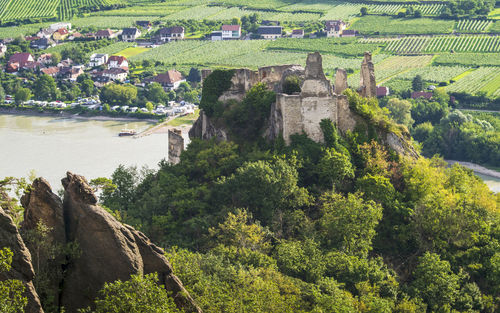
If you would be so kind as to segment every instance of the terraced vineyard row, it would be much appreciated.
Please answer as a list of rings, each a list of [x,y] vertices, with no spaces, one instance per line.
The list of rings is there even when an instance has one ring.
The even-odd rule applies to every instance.
[[[401,10],[403,6],[402,4],[380,4],[376,5],[370,5],[368,9],[372,12],[378,13],[382,13],[394,15],[398,13],[397,12]]]
[[[445,36],[427,37],[418,36],[414,37],[407,37],[397,40],[389,40],[385,50],[397,53],[422,53],[445,52],[453,51],[458,52],[500,52],[500,36]]]
[[[494,22],[487,20],[479,20],[469,19],[467,20],[459,20],[456,25],[455,29],[460,31],[464,31],[479,32],[484,31]]]
[[[57,13],[57,8],[59,4],[59,0],[13,0],[9,1],[2,1],[2,11],[0,17],[3,21],[7,21],[19,19],[37,18],[50,17],[55,17]]]
[[[415,5],[412,7],[416,10],[420,10],[421,11],[423,15],[439,15],[443,9],[444,8],[444,4],[421,4],[419,5]]]
[[[498,75],[498,68],[494,67],[481,67],[460,79],[446,88],[447,92],[460,92],[465,91],[472,94],[482,90],[491,80],[495,79]]]

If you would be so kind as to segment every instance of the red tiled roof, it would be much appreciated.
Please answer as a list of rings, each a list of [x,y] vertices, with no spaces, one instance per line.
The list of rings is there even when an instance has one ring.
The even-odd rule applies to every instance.
[[[48,75],[52,75],[56,74],[61,70],[57,67],[48,67],[50,68],[45,68],[41,69],[41,72]]]
[[[64,35],[68,34],[68,30],[65,28],[61,28],[56,31],[56,32],[60,34],[60,35]]]
[[[112,62],[110,61],[115,61],[119,64],[121,64],[125,61],[128,60],[123,56],[110,56],[108,60],[108,64]]]
[[[302,35],[304,34],[304,30],[302,29],[294,29],[292,32],[293,35]]]
[[[387,87],[381,86],[377,86],[376,89],[376,95],[382,97],[382,96],[386,96],[389,95],[389,88]]]
[[[114,33],[109,29],[104,29],[106,30],[101,30],[97,31],[97,34],[96,32],[95,36],[100,37],[108,37],[112,35]]]
[[[416,99],[422,97],[428,100],[432,98],[433,94],[432,92],[419,91],[415,91],[411,93],[411,97],[412,99]]]
[[[170,70],[163,74],[159,74],[152,79],[153,82],[156,82],[166,84],[172,84],[176,82],[180,81],[184,79],[179,71],[175,70]]]
[[[241,27],[240,25],[222,25],[222,26],[221,30],[224,31],[239,31]]]
[[[30,53],[14,53],[9,59],[9,63],[19,63],[20,66],[24,66],[26,63],[30,62],[28,58],[32,57]]]

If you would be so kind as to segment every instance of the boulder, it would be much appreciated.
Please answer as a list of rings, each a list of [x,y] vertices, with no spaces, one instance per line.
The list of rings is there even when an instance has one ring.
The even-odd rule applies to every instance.
[[[4,210],[0,208],[0,248],[8,247],[13,252],[12,269],[8,272],[0,273],[0,280],[14,279],[22,281],[25,287],[25,295],[28,299],[28,303],[25,309],[25,313],[43,313],[43,312],[38,295],[33,285],[34,272],[31,261],[31,255],[24,243],[16,226],[11,218]]]
[[[97,205],[97,198],[85,178],[68,172],[67,177],[62,180],[65,191],[63,206],[67,240],[77,242],[80,252],[80,256],[69,263],[63,285],[61,301],[67,312],[75,312],[80,309],[91,305],[98,292],[106,282],[112,282],[116,280],[128,280],[132,274],[157,272],[161,282],[167,290],[172,291],[176,304],[187,312],[201,312],[180,282],[172,273],[172,269],[162,250],[151,243],[148,238],[130,226],[121,223],[105,210]]]

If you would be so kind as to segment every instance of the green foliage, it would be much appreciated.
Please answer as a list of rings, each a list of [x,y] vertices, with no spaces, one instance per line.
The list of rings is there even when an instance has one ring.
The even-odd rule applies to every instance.
[[[423,87],[423,83],[422,78],[420,75],[417,75],[413,78],[412,83],[412,87],[413,91],[422,91]]]
[[[284,82],[283,85],[283,93],[291,95],[291,94],[302,91],[301,90],[300,84],[300,80],[298,76],[295,75],[291,75],[286,77]]]
[[[234,74],[234,70],[214,70],[203,82],[202,98],[200,104],[200,109],[204,110],[205,114],[210,117],[216,115],[222,114],[220,106],[221,106],[218,100],[221,95],[227,90],[231,87],[231,80]]]
[[[26,88],[19,88],[16,92],[14,96],[16,104],[21,104],[26,101],[30,100],[33,95],[30,89]]]
[[[412,284],[412,292],[417,296],[422,298],[428,305],[432,311],[449,311],[454,304],[459,293],[461,276],[452,273],[449,262],[442,260],[439,255],[427,252],[419,259],[419,263],[414,272],[413,273],[415,279]]]
[[[231,134],[236,136],[239,141],[254,140],[260,136],[265,122],[270,115],[271,105],[275,102],[276,96],[274,92],[269,90],[264,83],[257,83],[247,93],[241,103],[234,103],[227,108],[223,115],[224,122],[231,128]]]
[[[405,100],[401,100],[396,98],[390,98],[387,104],[387,107],[390,112],[391,116],[396,123],[401,124],[407,127],[411,127],[414,121],[411,117],[411,111],[412,105],[409,101]]]
[[[25,288],[23,284],[20,280],[9,279],[0,282],[0,312],[11,313],[19,313],[23,312],[27,304],[27,299],[24,295]],[[0,250],[0,273],[7,272],[11,269],[11,266],[13,254],[10,249],[5,247]]]
[[[157,274],[151,274],[145,275],[140,274],[131,276],[130,280],[126,281],[118,280],[112,283],[106,283],[100,292],[100,296],[95,300],[95,310],[86,309],[82,312],[109,313],[172,313],[179,312],[175,305],[171,296],[170,297],[164,287],[158,284],[158,279]]]
[[[382,207],[372,201],[364,201],[359,195],[349,194],[346,198],[339,194],[331,193],[326,193],[321,198],[321,212],[320,227],[323,234],[324,244],[328,247],[335,248],[348,254],[366,256],[371,249],[371,242],[376,233],[375,229],[382,217]]]
[[[108,84],[101,89],[100,96],[101,100],[110,104],[115,105],[128,105],[132,103],[136,99],[137,95],[137,89],[135,86],[128,84],[124,85],[112,84]]]

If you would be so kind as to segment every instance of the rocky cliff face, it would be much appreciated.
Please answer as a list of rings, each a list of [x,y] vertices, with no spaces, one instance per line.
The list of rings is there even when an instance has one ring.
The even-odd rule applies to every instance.
[[[74,242],[78,244],[79,256],[72,259],[65,266],[65,271],[61,282],[52,282],[62,286],[60,296],[60,306],[64,306],[66,312],[77,312],[78,309],[90,306],[105,282],[112,282],[116,280],[128,280],[131,275],[139,273],[157,273],[161,284],[173,294],[175,303],[186,312],[201,312],[200,308],[194,302],[177,277],[173,274],[171,266],[164,256],[163,250],[152,244],[146,236],[130,226],[122,224],[97,204],[97,198],[84,177],[67,172],[67,177],[62,180],[65,191],[63,203],[52,191],[49,184],[44,179],[38,179],[34,182],[30,192],[23,196],[22,203],[25,209],[26,219],[22,227],[27,230],[32,229],[40,221],[54,229],[51,235],[54,239],[65,243]],[[31,275],[26,278],[32,278],[33,272],[31,268]],[[28,259],[27,264],[31,265]]]
[[[28,304],[25,310],[26,313],[43,313],[38,295],[33,285],[34,272],[31,261],[31,255],[29,251],[26,247],[21,237],[17,228],[8,214],[6,214],[4,210],[0,208],[0,248],[8,247],[13,253],[12,267],[10,271],[5,273],[0,273],[0,280],[14,279],[22,281],[25,287],[25,295],[28,300]]]

